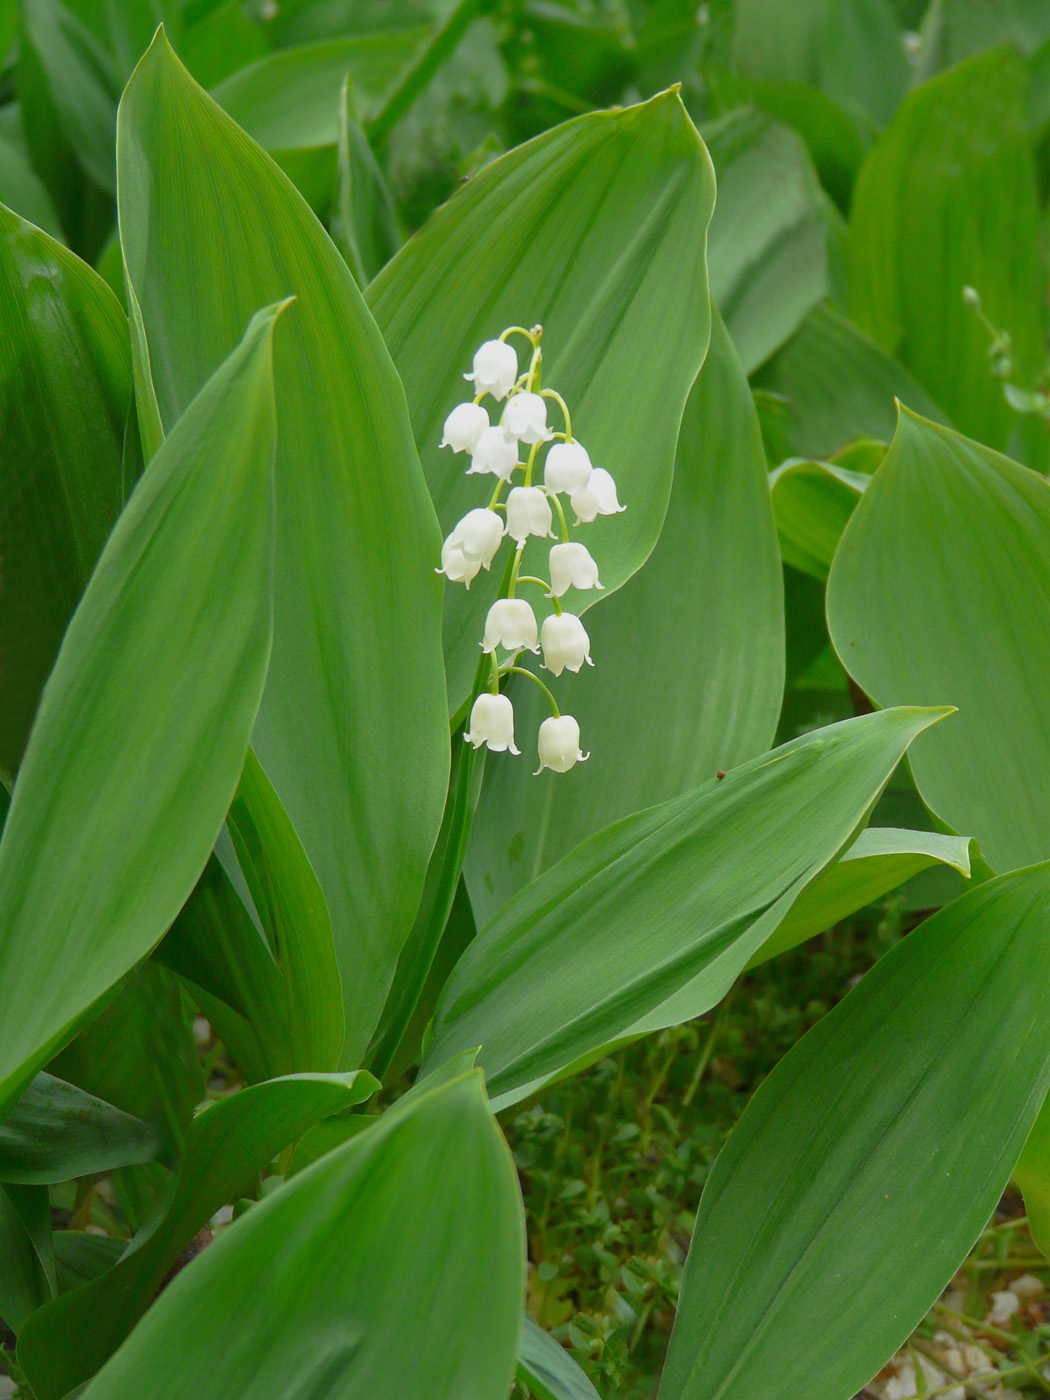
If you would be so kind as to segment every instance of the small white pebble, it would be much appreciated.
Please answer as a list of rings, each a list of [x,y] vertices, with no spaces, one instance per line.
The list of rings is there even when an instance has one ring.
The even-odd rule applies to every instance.
[[[916,1381],[914,1369],[911,1363],[905,1363],[896,1376],[892,1377],[884,1386],[884,1400],[909,1400],[917,1395]]]
[[[1038,1296],[1045,1291],[1045,1284],[1039,1279],[1026,1273],[1011,1282],[1008,1286],[1009,1290],[1016,1294],[1020,1299],[1030,1299]]]
[[[211,1218],[209,1224],[213,1230],[223,1227],[231,1223],[233,1218],[234,1209],[232,1205],[228,1205],[220,1208]]]
[[[1021,1302],[1016,1293],[1008,1289],[991,1293],[992,1307],[986,1320],[992,1325],[1000,1326],[1008,1322],[1020,1310]]]
[[[194,1041],[198,1048],[204,1048],[209,1044],[212,1034],[212,1029],[209,1022],[203,1017],[199,1016],[194,1019],[192,1028]]]
[[[968,1342],[962,1349],[964,1368],[967,1374],[984,1372],[993,1369],[993,1363],[987,1354],[978,1346]]]

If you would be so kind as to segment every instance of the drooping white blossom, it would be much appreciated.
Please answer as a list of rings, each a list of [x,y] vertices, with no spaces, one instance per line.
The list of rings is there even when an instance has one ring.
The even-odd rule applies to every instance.
[[[544,491],[538,487],[515,487],[509,493],[506,505],[506,534],[520,544],[530,535],[551,536],[553,521],[550,503]]]
[[[443,574],[452,582],[464,583],[468,590],[471,582],[481,570],[481,561],[479,557],[471,558],[466,555],[460,546],[453,543],[449,538],[443,543],[441,558],[441,568],[435,571]]]
[[[482,430],[472,450],[471,463],[466,474],[492,474],[508,482],[519,463],[517,442],[507,438],[500,426],[489,426]]]
[[[545,767],[559,773],[565,773],[578,762],[586,760],[590,755],[582,752],[580,748],[580,726],[572,715],[549,716],[541,725],[538,734],[538,750],[540,765],[535,774],[539,774]]]
[[[552,596],[560,597],[571,587],[583,590],[603,587],[598,578],[598,566],[585,546],[576,542],[555,544],[550,550],[549,563]]]
[[[474,508],[462,517],[445,541],[445,548],[460,550],[469,562],[479,562],[481,567],[488,569],[500,545],[503,534],[503,522],[497,512],[484,508]]]
[[[589,454],[578,441],[555,443],[547,452],[544,470],[544,483],[550,492],[574,493],[586,487],[593,470]]]
[[[535,652],[539,650],[537,622],[532,608],[526,600],[515,598],[502,598],[492,604],[487,615],[482,649],[486,653],[492,653],[498,645],[509,651],[516,651],[522,648]]]
[[[450,446],[454,452],[472,452],[481,434],[490,424],[486,409],[479,404],[466,402],[458,405],[453,409],[445,420],[443,437],[439,447]]]
[[[484,743],[493,752],[508,751],[515,755],[520,753],[514,742],[514,717],[512,703],[506,695],[484,692],[476,698],[471,711],[469,728],[463,737],[477,749]]]
[[[615,481],[610,473],[602,468],[595,468],[585,485],[571,493],[570,502],[577,516],[576,525],[593,522],[598,515],[609,515],[623,511],[626,507],[622,506],[618,501]]]
[[[518,359],[516,349],[511,345],[498,339],[484,342],[473,358],[473,373],[463,375],[466,380],[473,381],[477,394],[490,393],[498,402],[506,397],[518,377]]]
[[[590,641],[580,617],[564,612],[547,616],[542,624],[541,639],[543,654],[543,666],[559,677],[565,668],[577,674],[584,664],[593,665],[590,655]]]
[[[548,428],[546,418],[547,413],[546,400],[538,394],[530,392],[521,392],[509,398],[503,412],[500,424],[507,438],[531,445],[541,441],[550,441],[554,432]]]

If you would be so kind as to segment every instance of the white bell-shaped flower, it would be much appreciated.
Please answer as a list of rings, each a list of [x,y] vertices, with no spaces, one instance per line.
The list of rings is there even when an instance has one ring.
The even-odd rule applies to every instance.
[[[490,426],[482,430],[472,450],[472,462],[466,474],[492,474],[505,481],[509,481],[515,468],[519,465],[517,442],[507,438],[499,426]]]
[[[550,441],[554,432],[548,428],[546,418],[547,411],[545,399],[536,393],[522,392],[509,397],[501,419],[501,425],[506,437],[531,445],[541,441]]]
[[[457,548],[471,561],[479,561],[482,568],[488,569],[500,545],[503,534],[503,523],[498,513],[486,508],[476,508],[469,511],[456,525],[446,541],[446,546]]]
[[[493,603],[487,615],[482,648],[485,653],[492,653],[499,645],[509,651],[516,651],[522,648],[535,652],[539,650],[537,622],[533,610],[526,600],[515,598],[502,598]]]
[[[484,692],[476,698],[471,711],[469,728],[463,737],[477,749],[484,743],[491,750],[497,752],[508,751],[515,755],[520,753],[514,742],[514,716],[512,703],[506,695]]]
[[[543,666],[559,677],[565,668],[577,674],[584,663],[591,665],[589,637],[580,618],[572,614],[564,612],[547,616],[542,624],[541,639],[543,651]]]
[[[586,760],[590,755],[582,752],[580,748],[580,728],[575,718],[568,714],[546,718],[541,725],[538,734],[538,749],[540,764],[535,776],[547,768],[559,773],[567,772],[578,762]]]
[[[490,425],[487,411],[479,404],[467,402],[456,406],[445,420],[443,437],[439,447],[450,446],[455,453],[473,451],[481,433]]]
[[[545,485],[550,492],[576,493],[586,487],[593,470],[588,453],[578,441],[554,444],[549,450],[545,462]]]
[[[460,546],[447,539],[443,544],[441,558],[441,568],[435,572],[445,575],[450,581],[464,583],[469,591],[470,582],[479,574],[481,566],[481,558],[467,556]]]
[[[552,536],[553,519],[550,503],[544,491],[538,487],[515,487],[509,493],[506,505],[506,534],[521,545],[529,535]]]
[[[489,393],[498,401],[506,397],[518,377],[518,359],[516,349],[511,345],[498,339],[485,342],[473,356],[473,373],[463,375],[466,380],[473,381],[477,394]]]
[[[615,481],[610,473],[602,468],[595,468],[584,485],[570,494],[570,502],[576,513],[576,525],[593,522],[598,515],[609,515],[623,511],[626,507],[622,506],[618,501]]]
[[[551,596],[560,597],[571,587],[582,590],[604,588],[598,578],[598,566],[586,547],[576,541],[554,545],[550,550],[549,563],[551,586]]]

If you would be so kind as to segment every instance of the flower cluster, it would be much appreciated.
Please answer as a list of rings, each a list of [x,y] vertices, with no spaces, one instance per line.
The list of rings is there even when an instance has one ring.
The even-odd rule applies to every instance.
[[[593,465],[584,446],[573,437],[569,409],[557,391],[541,387],[541,327],[512,327],[482,345],[473,358],[473,372],[464,376],[476,389],[474,401],[458,404],[447,417],[440,446],[471,456],[466,475],[491,475],[497,479],[488,506],[468,511],[443,543],[440,570],[449,580],[469,586],[481,569],[489,570],[505,537],[514,542],[514,554],[503,595],[488,609],[481,648],[491,659],[490,689],[476,696],[465,738],[475,746],[516,754],[513,703],[500,689],[500,679],[509,674],[525,675],[543,690],[553,710],[538,731],[539,768],[565,772],[589,756],[580,750],[580,726],[571,715],[561,714],[550,690],[535,674],[515,664],[521,651],[543,654],[541,665],[555,676],[592,664],[589,638],[580,617],[563,610],[560,600],[571,589],[601,589],[597,564],[586,547],[572,538],[560,496],[567,496],[577,527],[622,510],[611,473]],[[519,573],[523,552],[530,536],[559,541],[548,549],[549,581]],[[519,585],[539,586],[554,605],[540,628],[530,603],[516,595]],[[525,337],[532,351],[529,366],[519,374],[518,353],[509,340],[514,335]],[[547,423],[548,404],[553,401],[561,411],[564,431],[554,431]],[[482,401],[487,395],[503,407],[498,424],[493,424]],[[545,450],[542,484],[533,484],[541,450]],[[498,662],[498,650],[511,654],[504,663]]]

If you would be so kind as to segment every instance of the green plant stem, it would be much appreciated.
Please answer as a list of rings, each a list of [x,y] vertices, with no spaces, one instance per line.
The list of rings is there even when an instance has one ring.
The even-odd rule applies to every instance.
[[[560,718],[560,712],[556,701],[553,695],[546,685],[533,673],[522,667],[512,665],[500,668],[497,674],[502,675],[515,674],[527,677],[542,690],[551,706],[553,717]],[[493,653],[493,660],[495,666],[495,657]]]

